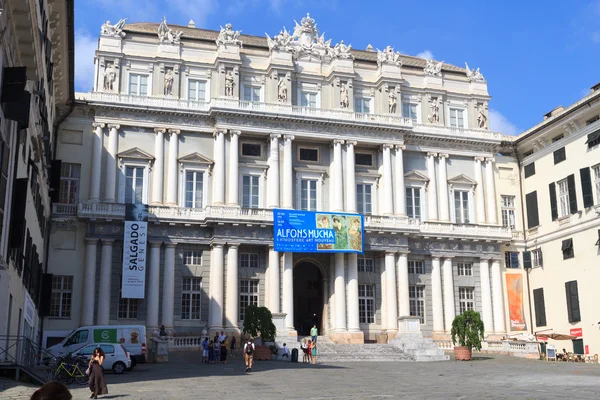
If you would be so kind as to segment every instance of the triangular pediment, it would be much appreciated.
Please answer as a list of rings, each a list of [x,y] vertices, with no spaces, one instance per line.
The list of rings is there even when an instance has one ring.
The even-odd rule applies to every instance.
[[[427,182],[429,181],[429,177],[415,170],[410,170],[412,171],[407,172],[404,176],[406,180],[418,181]]]
[[[124,159],[128,159],[149,160],[153,160],[154,158],[152,155],[142,150],[137,147],[130,149],[124,151],[117,154],[118,157]]]
[[[214,164],[214,161],[208,158],[197,152],[195,152],[184,156],[183,156],[178,159],[180,163],[205,164]]]
[[[448,180],[448,183],[456,185],[456,184],[460,184],[472,186],[477,184],[477,182],[463,174],[461,174]]]

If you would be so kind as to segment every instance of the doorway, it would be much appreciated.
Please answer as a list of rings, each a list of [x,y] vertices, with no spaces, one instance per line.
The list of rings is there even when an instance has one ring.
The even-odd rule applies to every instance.
[[[294,267],[294,326],[299,336],[308,336],[313,325],[316,325],[320,332],[323,331],[321,326],[322,320],[324,303],[323,282],[323,275],[318,267],[313,262],[301,262]]]

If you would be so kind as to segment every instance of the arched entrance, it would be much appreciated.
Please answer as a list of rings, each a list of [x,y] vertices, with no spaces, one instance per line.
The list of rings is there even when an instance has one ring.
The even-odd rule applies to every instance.
[[[295,265],[293,273],[294,291],[294,326],[299,336],[308,336],[313,325],[316,324],[319,332],[323,332],[322,322],[324,303],[323,283],[324,277],[319,267],[314,263],[310,261],[302,261]]]

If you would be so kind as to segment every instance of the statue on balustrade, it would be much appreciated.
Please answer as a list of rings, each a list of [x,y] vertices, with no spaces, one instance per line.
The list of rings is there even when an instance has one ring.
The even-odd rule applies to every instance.
[[[233,44],[237,45],[242,46],[242,42],[239,38],[241,31],[234,31],[231,24],[227,23],[225,27],[226,28],[220,27],[220,32],[216,40],[217,46],[222,45]]]
[[[342,83],[340,90],[340,102],[341,108],[347,108],[349,107],[349,103],[348,88],[346,83]]]
[[[126,19],[121,19],[117,24],[113,25],[111,25],[110,21],[107,20],[101,27],[101,35],[105,35],[124,38],[125,37],[125,33],[123,31],[125,24]]]
[[[278,101],[282,103],[286,103],[287,101],[287,87],[285,81],[285,77],[281,76],[279,77],[278,86]]]
[[[104,79],[103,86],[104,90],[109,91],[113,91],[114,89],[114,84],[116,80],[116,71],[113,63],[107,63],[104,73]]]
[[[432,97],[430,101],[430,112],[428,118],[429,122],[434,123],[439,123],[439,98],[437,97]]]
[[[165,74],[164,81],[164,93],[167,97],[172,95],[174,78],[172,69],[168,69]]]
[[[486,128],[487,120],[487,116],[486,116],[483,103],[479,103],[477,107],[477,113],[478,111],[477,119],[478,127],[484,129],[482,128]]]
[[[390,114],[394,114],[396,113],[397,105],[397,97],[395,92],[395,88],[389,88],[389,106],[388,104]]]
[[[225,78],[225,96],[229,97],[233,97],[234,95],[234,78],[231,72],[232,71],[227,71]]]

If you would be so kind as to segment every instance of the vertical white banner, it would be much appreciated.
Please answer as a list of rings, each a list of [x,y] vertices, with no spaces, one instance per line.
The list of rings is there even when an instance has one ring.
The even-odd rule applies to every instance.
[[[121,298],[128,298],[143,299],[145,291],[146,246],[147,244],[147,206],[142,204],[135,204],[133,205],[127,205],[124,229],[123,266],[121,293]]]

